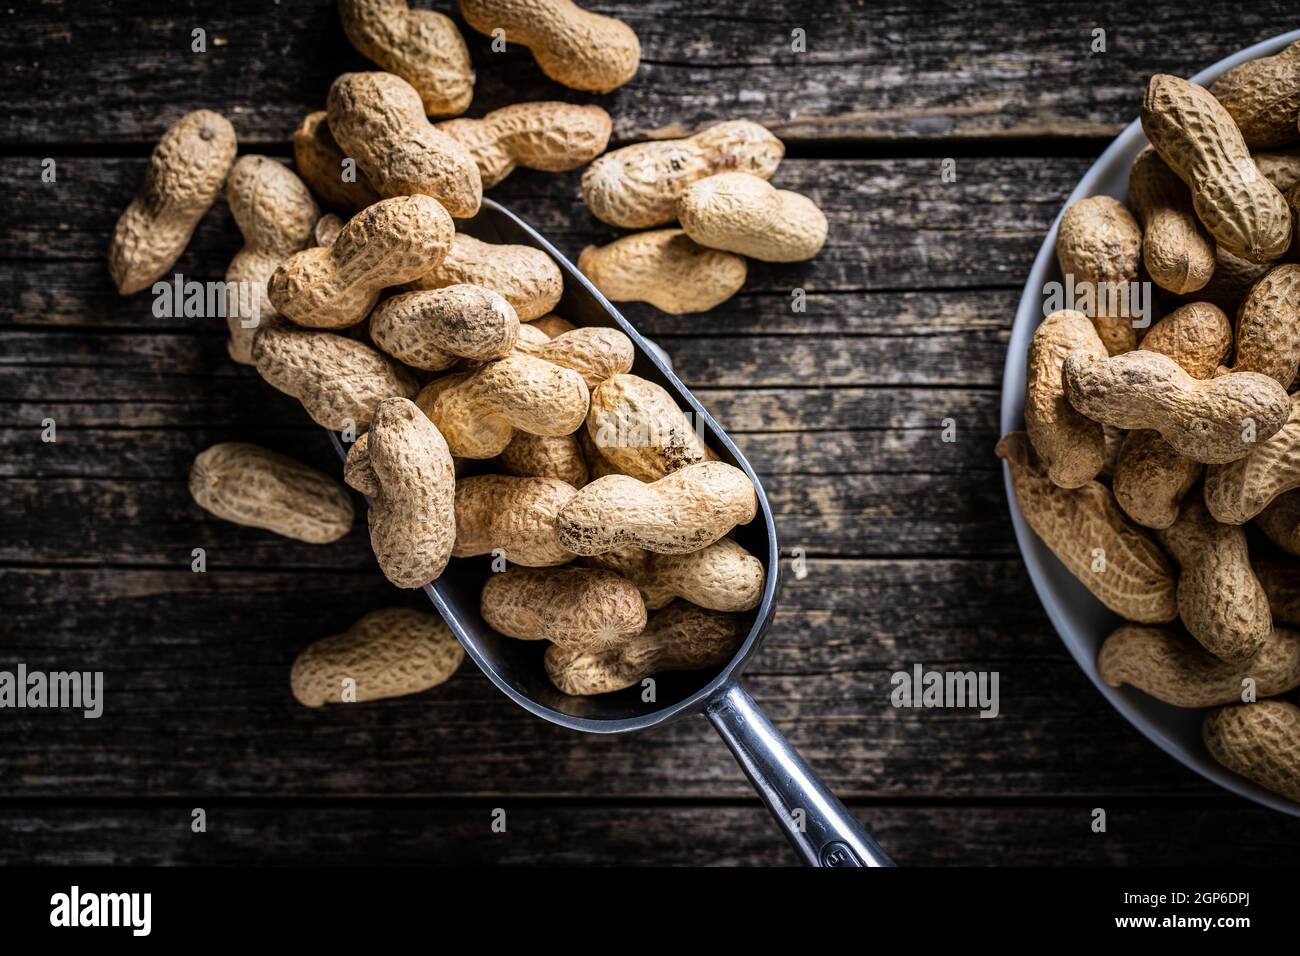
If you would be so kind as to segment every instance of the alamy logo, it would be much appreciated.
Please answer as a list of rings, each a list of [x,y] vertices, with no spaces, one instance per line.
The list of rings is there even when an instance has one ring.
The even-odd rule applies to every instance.
[[[25,664],[19,664],[14,671],[0,671],[0,709],[82,709],[86,719],[98,719],[103,713],[103,672],[60,672],[29,671]]]
[[[891,702],[895,708],[980,708],[980,718],[995,718],[999,712],[999,672],[978,672],[926,671],[921,663],[916,663],[911,672],[899,671],[891,676],[892,691]]]
[[[73,885],[68,893],[56,893],[51,898],[50,925],[56,927],[131,927],[134,936],[148,936],[151,931],[151,893],[82,893],[77,885]]]

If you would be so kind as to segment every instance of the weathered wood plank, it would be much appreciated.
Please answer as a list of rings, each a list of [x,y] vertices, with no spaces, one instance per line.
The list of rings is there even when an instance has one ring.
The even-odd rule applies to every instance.
[[[812,293],[1021,286],[1042,238],[1088,162],[1076,157],[959,158],[957,182],[943,182],[939,159],[791,160],[783,163],[774,182],[812,196],[826,212],[831,229],[825,248],[810,262],[782,264],[751,263],[745,293],[774,293],[781,301],[772,308],[789,312],[793,288]],[[57,321],[57,315],[101,313],[94,321],[125,327],[157,327],[148,293],[121,300],[109,284],[104,258],[113,225],[140,182],[145,159],[60,158],[58,183],[41,184],[38,158],[20,157],[0,163],[0,187],[8,197],[10,229],[0,236],[0,257],[4,281],[13,282],[13,303],[3,303],[0,322]],[[616,239],[620,232],[597,222],[580,202],[577,173],[554,176],[521,170],[491,194],[516,211],[575,261],[586,244]],[[191,279],[220,279],[241,241],[223,199],[203,221],[176,268]],[[698,330],[701,321],[748,308],[744,294],[729,309],[664,327]],[[654,310],[638,307],[627,310],[637,320]],[[903,327],[911,317],[905,308],[895,322]],[[841,311],[851,312],[857,304],[850,300]],[[830,302],[821,309],[840,309]]]
[[[396,593],[376,574],[229,573],[211,566],[209,572],[98,569],[0,570],[0,601],[8,631],[1,663],[45,670],[104,670],[106,705],[98,721],[65,711],[10,711],[0,743],[0,793],[13,797],[285,796],[436,796],[747,797],[742,777],[703,720],[688,719],[647,734],[612,739],[575,734],[536,720],[506,700],[469,663],[445,685],[416,697],[312,711],[293,702],[286,679],[293,656],[312,639],[341,630],[366,610],[419,598]],[[803,580],[789,573],[769,638],[747,671],[746,683],[776,723],[845,796],[1081,797],[1171,793],[1206,796],[1212,789],[1155,749],[1102,702],[1048,628],[1017,559],[964,561],[812,561]],[[933,668],[1000,672],[1001,713],[982,720],[973,711],[894,709],[889,675],[919,662]]]
[[[640,34],[644,62],[635,80],[604,98],[575,94],[545,79],[525,51],[515,46],[494,55],[486,38],[464,27],[478,74],[474,113],[512,102],[542,98],[600,102],[614,115],[617,140],[676,134],[737,115],[763,121],[791,142],[1029,136],[1095,137],[1112,134],[1136,115],[1145,81],[1154,72],[1192,73],[1224,56],[1287,28],[1295,11],[1287,0],[1259,0],[1247,6],[1207,5],[1190,21],[1183,8],[1104,0],[1084,6],[1059,0],[1026,7],[1012,2],[865,5],[847,0],[806,3],[779,14],[757,0],[715,6],[680,0],[649,3],[607,2],[592,6],[627,20]],[[347,45],[331,3],[283,0],[275,4],[238,0],[180,18],[169,3],[105,2],[91,6],[58,0],[17,6],[0,41],[0,99],[9,105],[0,127],[0,140],[8,143],[151,142],[183,112],[203,106],[230,115],[245,143],[285,142],[303,113],[321,108],[329,83],[339,71],[371,68]],[[191,30],[207,29],[208,52],[191,53]],[[1107,53],[1092,54],[1093,29],[1107,30]],[[806,33],[806,53],[792,51],[792,30]]]
[[[17,806],[0,811],[0,863],[46,865],[339,865],[344,864],[789,866],[797,862],[761,807],[748,805],[572,806],[511,801],[469,806],[407,801],[344,808],[315,804],[229,805],[197,799],[191,802],[120,806]],[[1238,801],[1209,803],[1107,802],[1108,832],[1091,832],[1091,802],[1062,806],[945,806],[849,805],[900,866],[976,866],[1006,864],[1012,851],[1017,866],[1285,866],[1300,863],[1300,825],[1294,820]],[[196,805],[206,809],[207,832],[191,833],[191,813]],[[507,831],[494,834],[490,825],[497,805],[506,811]],[[1167,839],[1169,826],[1207,839]]]

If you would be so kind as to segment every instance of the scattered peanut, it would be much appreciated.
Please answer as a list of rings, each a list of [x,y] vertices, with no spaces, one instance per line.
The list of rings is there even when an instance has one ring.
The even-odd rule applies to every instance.
[[[478,169],[467,148],[429,123],[418,93],[404,79],[385,72],[344,73],[331,85],[327,105],[328,125],[334,137],[381,196],[393,197],[423,194],[435,198],[453,216],[461,218],[476,215],[482,199],[482,186]]]
[[[644,301],[669,314],[681,314],[706,311],[731,298],[743,285],[748,271],[745,259],[735,254],[702,248],[680,229],[664,229],[630,234],[601,247],[587,246],[580,255],[578,267],[605,296],[615,302]]]
[[[766,262],[790,262],[810,259],[820,251],[826,240],[828,228],[826,217],[811,199],[795,192],[774,189],[765,179],[742,172],[726,172],[700,179],[683,191],[677,202],[677,215],[686,234],[701,246],[737,253]]]
[[[561,545],[580,555],[596,555],[630,545],[663,554],[686,554],[708,546],[738,526],[754,519],[757,508],[756,492],[747,475],[739,469],[715,460],[688,465],[654,482],[644,483],[632,477],[614,474],[588,483],[561,509],[557,524]]]
[[[1076,349],[1083,349],[1096,358],[1106,359],[1107,351],[1088,317],[1078,311],[1065,310],[1056,312],[1044,319],[1035,332],[1028,351],[1027,388],[1025,407],[1026,433],[1053,482],[1065,488],[1078,487],[1097,477],[1103,465],[1105,445],[1102,426],[1078,413],[1065,398],[1061,372],[1065,357]]]
[[[454,467],[445,440],[413,402],[401,397],[379,402],[370,431],[351,449],[345,481],[372,498],[369,516],[371,542],[378,563],[388,580],[400,588],[420,588],[439,577],[451,555],[456,532]]]
[[[218,196],[236,154],[236,133],[227,119],[206,109],[188,113],[167,130],[153,151],[140,189],[117,221],[108,251],[108,268],[120,294],[127,295],[145,289],[166,274],[185,249],[197,225]]]
[[[478,475],[459,480],[455,490],[456,539],[452,553],[453,557],[467,557],[492,553],[500,549],[510,563],[530,567],[545,567],[565,564],[573,560],[574,555],[559,545],[556,524],[559,509],[577,493],[575,487],[557,478]]]
[[[1279,629],[1272,631],[1255,655],[1244,661],[1230,662],[1220,660],[1188,637],[1163,628],[1124,626],[1112,633],[1102,645],[1097,663],[1100,676],[1109,686],[1118,687],[1128,684],[1170,705],[1185,708],[1202,708],[1242,701],[1248,686],[1261,698],[1282,694],[1300,685],[1300,632]]]
[[[521,321],[528,322],[548,314],[560,300],[563,290],[563,279],[558,266],[544,251],[529,246],[487,243],[458,232],[452,241],[450,251],[437,265],[413,283],[413,288],[422,290],[437,289],[456,284],[472,284],[482,286],[500,294],[512,305]]]
[[[512,42],[517,42],[530,49],[543,73],[552,80],[575,89],[605,93],[625,84],[635,75],[640,61],[640,45],[636,33],[622,21],[586,11],[569,0],[459,0],[460,12],[468,24],[480,33],[494,36],[499,29]]]
[[[1173,76],[1158,74],[1151,78],[1142,107],[1142,126],[1152,145],[1172,170],[1190,187],[1197,215],[1218,244],[1237,256],[1257,263],[1276,259],[1285,253],[1291,241],[1291,217],[1281,193],[1260,173],[1232,117],[1207,89]]]
[[[1106,486],[1094,481],[1075,489],[1065,489],[1053,484],[1034,455],[1026,434],[1019,432],[1004,435],[997,445],[997,455],[1007,461],[1016,498],[1028,524],[1063,564],[1106,606],[1128,620],[1143,623],[1171,622],[1178,614],[1173,571],[1159,547],[1142,531],[1127,521]]]
[[[1222,765],[1267,789],[1294,801],[1300,801],[1300,707],[1281,700],[1267,700],[1219,709],[1207,716],[1203,728],[1204,741],[1212,757]]]
[[[521,325],[514,310],[502,296],[480,286],[454,285],[442,289],[399,294],[384,301],[371,312],[369,327],[372,339],[379,348],[410,366],[430,371],[449,369],[461,357],[479,360],[502,358],[514,349]]]
[[[1215,247],[1196,215],[1189,190],[1149,145],[1138,154],[1130,173],[1129,202],[1143,228],[1142,243],[1143,262],[1152,279],[1164,289],[1181,294],[1193,292],[1205,286],[1212,276],[1215,266]]]
[[[445,210],[432,198],[417,195],[384,200],[353,216],[330,247],[311,247],[281,262],[268,283],[270,299],[280,313],[297,324],[313,328],[343,328],[364,321],[384,288],[413,280],[443,259],[451,244],[454,228]]]
[[[491,575],[482,592],[480,608],[484,621],[503,635],[522,640],[550,640],[555,646],[579,650],[603,650],[619,645],[644,631],[647,619],[646,610],[635,585],[618,575],[604,570],[581,568],[546,568],[542,569],[516,569]]]
[[[262,156],[250,155],[240,159],[231,170],[226,187],[227,201],[234,219],[245,239],[245,244],[233,258],[225,274],[228,295],[226,316],[229,330],[228,352],[234,361],[247,365],[252,364],[252,342],[264,319],[271,319],[276,312],[268,297],[267,282],[281,261],[306,247],[311,240],[320,212],[308,189],[296,175],[280,163]]]
[[[601,107],[576,105],[560,102],[532,102],[512,105],[488,113],[481,119],[456,119],[437,124],[436,128],[463,144],[477,164],[484,190],[497,185],[519,166],[547,172],[563,172],[576,169],[604,152],[613,124],[608,113]]]
[[[402,78],[414,88],[422,101],[425,113],[432,115],[458,115],[468,108],[472,98],[475,77],[466,45],[454,22],[443,14],[429,10],[411,10],[406,0],[339,0],[339,14],[345,34],[356,49],[383,69]]]
[[[737,619],[729,615],[702,609],[683,602],[677,602],[651,616],[645,630],[621,646],[605,651],[570,649],[555,645],[547,649],[544,659],[546,671],[553,684],[564,693],[571,695],[603,694],[635,686],[654,674],[665,671],[697,670],[722,666],[732,658],[743,642],[744,630]]]
[[[1067,357],[1062,368],[1066,396],[1074,408],[1089,418],[1128,429],[1150,428],[1157,431],[1180,455],[1204,463],[1224,463],[1243,457],[1285,425],[1291,404],[1285,390],[1272,378],[1250,372],[1237,372],[1206,380],[1193,379],[1174,359],[1160,353],[1139,350],[1097,360],[1078,350]]]
[[[329,703],[361,702],[418,693],[442,684],[454,674],[464,660],[464,651],[444,622],[435,615],[404,608],[388,608],[368,613],[344,633],[314,642],[299,655],[291,668],[290,685],[294,696],[303,706],[319,707]]]
[[[198,505],[218,517],[237,524],[269,530],[289,538],[314,544],[330,543],[348,534],[354,519],[350,496],[337,482],[318,471],[277,453],[248,443],[227,442],[213,445],[195,458],[189,475],[189,491]]]
[[[769,180],[784,156],[784,144],[763,126],[745,119],[720,123],[686,139],[650,141],[611,151],[593,162],[582,176],[582,196],[592,215],[611,225],[637,229],[663,225],[674,221],[678,196],[692,183],[707,176],[730,171],[744,172]]]

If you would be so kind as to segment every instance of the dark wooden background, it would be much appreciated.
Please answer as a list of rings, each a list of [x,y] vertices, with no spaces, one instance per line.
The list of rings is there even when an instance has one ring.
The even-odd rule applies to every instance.
[[[1296,24],[1294,0],[1249,3],[809,3],[658,1],[595,4],[638,30],[645,58],[634,82],[599,101],[614,115],[617,145],[743,116],[766,123],[788,143],[776,184],[813,195],[831,220],[829,245],[812,263],[752,267],[744,292],[709,315],[672,318],[633,305],[627,315],[669,350],[680,373],[754,461],[772,499],[784,548],[809,554],[807,577],[788,579],[769,639],[747,672],[750,691],[901,864],[1250,863],[1300,861],[1300,822],[1224,794],[1172,761],[1112,712],[1069,658],[1039,607],[1014,544],[993,447],[1006,339],[1024,275],[1061,202],[1109,139],[1134,116],[1150,72],[1189,73]],[[185,111],[207,106],[232,119],[244,151],[287,157],[290,133],[342,70],[366,67],[345,41],[329,0],[46,3],[0,11],[0,195],[0,343],[0,666],[106,671],[107,711],[97,722],[66,712],[0,711],[0,862],[405,862],[785,864],[794,860],[711,729],[697,718],[633,738],[578,736],[530,718],[468,665],[444,687],[414,698],[314,712],[296,705],[286,687],[289,664],[303,646],[379,606],[413,599],[390,588],[375,569],[362,524],[335,546],[311,547],[217,521],[191,504],[184,482],[193,455],[216,440],[251,439],[337,472],[326,437],[295,404],[228,360],[219,321],[154,319],[148,295],[117,297],[106,274],[104,247],[159,134]],[[615,236],[580,205],[576,176],[518,172],[493,192],[570,253]],[[913,665],[1001,672],[1002,715],[893,709],[889,674]],[[522,49],[498,55],[466,29],[480,77],[472,113],[528,98],[594,99],[548,83]],[[241,239],[220,202],[177,267],[190,277],[219,279]],[[209,573],[189,571],[192,548],[207,548]],[[208,833],[190,833],[191,808],[207,809]],[[1108,810],[1108,833],[1090,832],[1092,808]],[[189,51],[194,27],[207,29],[208,53]],[[490,832],[494,807],[508,810],[508,833]],[[791,314],[793,287],[807,289],[807,313]],[[44,417],[58,421],[58,443],[39,440]],[[1108,53],[1088,52],[1096,27],[1106,29]],[[940,441],[942,419],[957,420],[958,442]],[[807,53],[790,52],[792,29],[806,30]],[[57,183],[40,181],[45,157],[57,160]],[[947,157],[957,159],[957,182],[940,179]]]

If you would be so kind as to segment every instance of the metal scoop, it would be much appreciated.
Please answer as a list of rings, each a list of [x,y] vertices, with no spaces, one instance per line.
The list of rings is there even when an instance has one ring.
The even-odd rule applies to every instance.
[[[892,862],[759,709],[737,680],[740,670],[758,648],[772,615],[779,576],[779,551],[772,512],[761,485],[748,461],[673,372],[662,350],[642,337],[581,273],[541,235],[501,205],[487,198],[476,218],[457,221],[458,230],[486,242],[528,245],[545,251],[565,273],[565,292],[556,312],[580,326],[610,327],[627,334],[637,349],[632,373],[664,387],[695,420],[706,442],[723,461],[743,469],[756,487],[759,509],[754,521],[735,530],[736,541],[764,561],[767,576],[760,606],[751,612],[748,635],[732,659],[719,670],[656,674],[656,702],[644,703],[639,687],[597,696],[571,697],[552,686],[541,665],[545,642],[517,641],[502,636],[486,625],[480,614],[480,593],[490,571],[491,558],[457,559],[425,591],[475,663],[502,692],[534,715],[569,729],[600,734],[628,733],[662,725],[689,714],[703,713],[721,735],[778,824],[806,864],[816,866],[893,866]],[[333,436],[341,455],[345,449]]]

